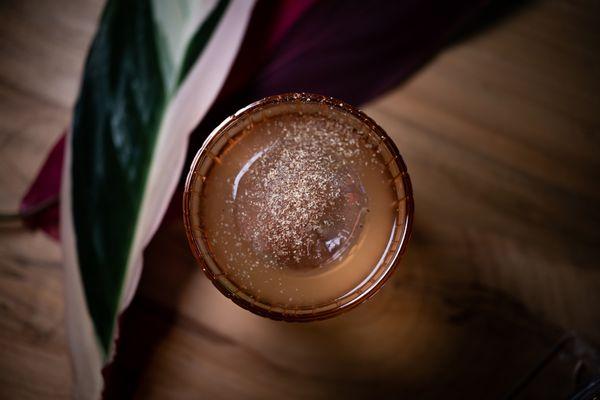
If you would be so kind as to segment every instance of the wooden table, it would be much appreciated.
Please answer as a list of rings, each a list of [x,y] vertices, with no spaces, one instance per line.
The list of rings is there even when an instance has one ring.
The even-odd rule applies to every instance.
[[[366,107],[366,112],[382,124],[396,141],[407,162],[415,189],[416,219],[412,241],[400,270],[377,297],[350,313],[328,321],[306,324],[286,324],[259,318],[231,304],[210,285],[194,263],[179,223],[163,227],[146,253],[146,268],[138,295],[129,312],[119,391],[142,398],[272,399],[391,398],[497,398],[511,389],[544,355],[564,330],[575,330],[592,346],[600,344],[600,95],[600,4],[593,1],[555,1],[527,4],[494,26],[449,48],[408,83]],[[14,210],[49,149],[67,123],[78,87],[82,63],[101,8],[100,1],[31,1],[5,0],[0,5],[0,210]],[[57,244],[40,233],[5,224],[0,229],[0,399],[52,399],[69,397],[71,377],[65,334],[60,250]],[[560,359],[535,380],[522,398],[564,398],[572,388],[570,359]]]

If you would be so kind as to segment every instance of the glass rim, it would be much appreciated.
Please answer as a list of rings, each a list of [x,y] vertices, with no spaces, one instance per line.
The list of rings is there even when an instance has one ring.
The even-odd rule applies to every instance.
[[[394,142],[382,128],[371,118],[354,106],[335,98],[317,94],[305,93],[285,93],[264,98],[245,106],[219,124],[207,137],[193,159],[186,179],[183,197],[183,217],[187,239],[196,261],[209,279],[220,292],[239,306],[258,315],[272,319],[298,322],[320,320],[336,316],[361,304],[378,292],[396,270],[405,251],[411,235],[414,216],[414,203],[411,183],[405,162]],[[303,104],[310,103],[321,104],[350,115],[362,123],[381,140],[378,145],[386,147],[392,158],[387,164],[395,164],[399,172],[392,180],[401,178],[405,197],[396,199],[405,203],[405,215],[403,223],[395,225],[394,228],[400,228],[400,242],[389,261],[378,267],[374,266],[373,271],[380,268],[386,269],[382,275],[364,290],[361,284],[342,296],[324,305],[316,305],[312,307],[287,307],[270,305],[253,299],[232,281],[228,279],[225,273],[215,274],[208,266],[208,261],[212,261],[218,268],[218,264],[209,253],[201,249],[197,242],[206,240],[194,232],[190,209],[195,182],[200,178],[206,178],[198,173],[198,169],[206,159],[212,146],[225,135],[234,124],[260,110],[281,104],[292,104],[295,103]],[[358,294],[344,302],[338,300],[350,297],[357,288],[361,289]],[[392,230],[390,238],[394,235]]]

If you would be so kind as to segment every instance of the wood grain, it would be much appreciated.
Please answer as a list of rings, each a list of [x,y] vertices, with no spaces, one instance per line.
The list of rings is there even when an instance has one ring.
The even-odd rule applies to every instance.
[[[68,123],[79,80],[84,57],[100,11],[101,2],[43,1],[5,0],[0,5],[0,212],[14,212],[50,148]],[[16,225],[0,225],[0,399],[52,399],[69,398],[71,374],[65,336],[63,288],[60,249],[51,239],[38,232],[28,232]]]
[[[396,141],[408,164],[415,190],[416,220],[412,241],[398,273],[372,301],[337,319],[309,324],[289,324],[265,320],[238,308],[218,293],[204,277],[190,255],[180,223],[163,227],[146,253],[146,267],[139,290],[123,324],[123,351],[112,390],[127,397],[148,398],[272,399],[281,398],[499,398],[532,368],[564,330],[575,330],[591,344],[600,345],[600,112],[600,29],[600,7],[595,1],[550,1],[526,5],[500,23],[447,49],[409,82],[364,108]],[[101,8],[100,1],[3,1],[0,9],[0,209],[13,211],[48,150],[68,122],[85,53]],[[68,398],[71,380],[64,328],[64,308],[59,247],[43,235],[4,225],[0,229],[0,398],[15,399]],[[573,388],[570,374],[573,361],[564,356],[534,381],[522,398],[565,398]]]

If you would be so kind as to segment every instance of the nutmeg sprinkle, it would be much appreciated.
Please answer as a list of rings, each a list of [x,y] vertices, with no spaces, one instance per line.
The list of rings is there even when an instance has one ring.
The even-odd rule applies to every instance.
[[[322,265],[337,255],[347,244],[347,240],[356,230],[367,202],[366,196],[351,166],[360,152],[360,146],[356,130],[346,125],[325,117],[289,116],[286,121],[281,118],[273,122],[264,122],[267,134],[277,133],[278,138],[253,162],[240,180],[233,200],[236,205],[237,220],[245,239],[251,243],[255,251],[269,255],[272,263],[284,263],[294,268],[314,268]]]

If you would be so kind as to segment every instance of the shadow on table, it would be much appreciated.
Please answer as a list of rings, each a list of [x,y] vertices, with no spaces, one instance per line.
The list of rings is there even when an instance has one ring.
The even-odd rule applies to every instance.
[[[417,224],[408,254],[397,273],[385,288],[369,302],[346,314],[330,320],[306,324],[283,323],[264,319],[240,309],[221,295],[208,283],[189,252],[182,225],[176,223],[162,228],[146,253],[146,266],[137,295],[122,319],[118,356],[110,372],[105,398],[155,397],[189,395],[213,386],[220,387],[235,377],[240,380],[234,386],[247,385],[247,398],[277,398],[290,391],[298,398],[370,398],[377,396],[401,395],[416,398],[475,398],[498,397],[505,393],[537,363],[561,332],[532,315],[519,304],[501,292],[452,277],[453,264],[469,262],[427,233],[427,228]],[[564,377],[570,369],[563,363],[553,367],[543,380],[554,382],[553,388],[536,388],[534,395],[558,394],[567,395],[572,387]],[[272,382],[265,387],[263,381]]]
[[[472,38],[484,33],[490,29],[505,22],[505,21],[539,2],[539,0],[491,0],[487,6],[483,8],[477,18],[473,18],[466,23],[451,39],[449,45],[451,46]]]

